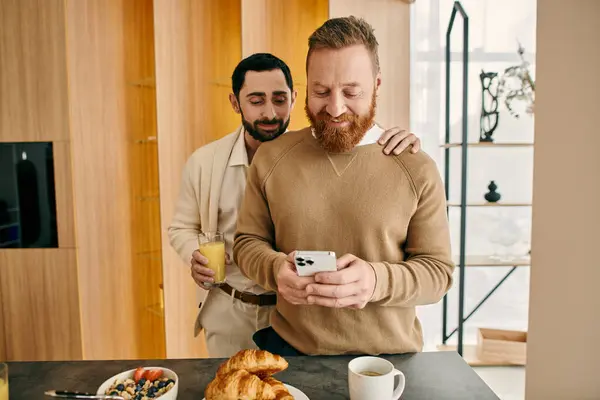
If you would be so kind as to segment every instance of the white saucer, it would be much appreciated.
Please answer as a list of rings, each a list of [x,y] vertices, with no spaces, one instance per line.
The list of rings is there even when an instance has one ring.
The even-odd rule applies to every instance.
[[[286,384],[284,384],[292,396],[293,396],[294,400],[310,400],[303,392],[296,388],[290,385]],[[206,398],[201,399],[206,400]]]

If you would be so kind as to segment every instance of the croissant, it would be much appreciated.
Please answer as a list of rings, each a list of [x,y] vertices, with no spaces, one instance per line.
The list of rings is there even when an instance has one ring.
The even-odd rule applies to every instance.
[[[272,377],[268,377],[264,379],[264,382],[270,385],[273,390],[275,394],[275,400],[294,400],[294,398],[289,392],[285,385],[283,383]]]
[[[246,349],[240,351],[223,363],[217,371],[217,375],[224,375],[230,372],[238,370],[245,370],[252,374],[256,375],[262,379],[284,370],[288,367],[288,362],[282,357],[263,350],[250,349]]]
[[[205,400],[276,400],[276,396],[272,387],[256,376],[251,374],[245,370],[238,370],[222,375],[217,375],[209,384],[205,390]]]

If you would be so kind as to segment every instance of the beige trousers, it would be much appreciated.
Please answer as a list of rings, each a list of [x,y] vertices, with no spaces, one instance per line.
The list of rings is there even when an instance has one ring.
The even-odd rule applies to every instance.
[[[276,306],[259,306],[242,302],[219,289],[213,289],[209,296],[207,296],[198,316],[198,323],[204,331],[209,357],[228,358],[240,350],[257,348],[252,339],[253,333],[270,325],[270,313]]]

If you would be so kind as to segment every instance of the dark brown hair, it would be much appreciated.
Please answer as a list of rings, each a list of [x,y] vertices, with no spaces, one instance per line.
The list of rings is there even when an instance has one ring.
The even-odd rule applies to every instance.
[[[246,73],[249,71],[259,72],[280,69],[284,75],[287,85],[292,93],[293,91],[293,79],[288,65],[284,61],[269,53],[255,53],[240,61],[234,70],[232,76],[232,90],[238,100],[239,100],[239,94],[245,82]]]
[[[308,71],[308,64],[311,53],[315,50],[320,49],[340,49],[355,45],[364,45],[369,52],[372,60],[375,74],[380,71],[378,53],[378,43],[371,25],[363,19],[351,16],[329,19],[312,34],[308,40],[308,44],[309,48],[306,61],[306,68]]]

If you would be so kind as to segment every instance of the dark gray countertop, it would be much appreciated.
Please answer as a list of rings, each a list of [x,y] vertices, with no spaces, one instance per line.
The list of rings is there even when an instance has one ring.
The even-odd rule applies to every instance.
[[[165,360],[37,362],[9,362],[9,380],[10,400],[18,400],[51,399],[43,394],[45,390],[60,389],[93,392],[107,379],[120,372],[140,366],[159,366],[171,369],[180,376],[179,400],[201,400],[204,396],[204,388],[213,377],[222,359],[198,359],[178,360]],[[433,352],[425,353],[384,356],[406,375],[406,388],[401,399],[406,400],[419,399],[444,400],[449,399],[472,400],[495,400],[499,399],[464,360],[456,352]],[[289,368],[275,377],[301,390],[312,400],[329,400],[348,399],[347,374],[347,364],[353,357],[344,356],[328,357],[286,357],[289,363]]]

